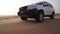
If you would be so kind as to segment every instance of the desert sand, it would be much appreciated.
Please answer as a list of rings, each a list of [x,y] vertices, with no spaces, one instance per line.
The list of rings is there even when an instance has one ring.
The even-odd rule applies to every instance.
[[[4,17],[0,17],[0,34],[60,34],[60,14],[56,14],[55,17],[56,18],[54,20],[49,19],[51,18],[46,18],[45,17],[44,22],[40,23],[41,22],[36,22],[35,19],[29,19],[26,21],[22,21],[18,16],[14,16]]]

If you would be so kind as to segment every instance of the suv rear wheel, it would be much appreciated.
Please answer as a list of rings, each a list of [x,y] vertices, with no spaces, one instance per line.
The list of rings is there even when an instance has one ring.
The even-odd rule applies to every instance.
[[[50,17],[50,19],[54,19],[55,13],[53,12]]]

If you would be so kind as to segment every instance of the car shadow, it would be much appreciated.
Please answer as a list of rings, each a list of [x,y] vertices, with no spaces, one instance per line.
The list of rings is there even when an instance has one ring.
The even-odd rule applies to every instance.
[[[56,23],[54,22],[59,23],[60,22],[60,18],[51,19],[49,18],[45,18],[43,22],[38,22],[35,20],[31,20],[33,19],[25,21],[22,22],[29,23],[37,23],[35,24],[40,23]]]

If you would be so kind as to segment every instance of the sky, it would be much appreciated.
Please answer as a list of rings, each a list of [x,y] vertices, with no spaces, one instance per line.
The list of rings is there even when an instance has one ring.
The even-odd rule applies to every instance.
[[[60,13],[60,0],[0,0],[0,16],[6,16],[13,15],[17,15],[18,10],[19,12],[19,7],[26,6],[24,5],[29,5],[33,3],[44,1],[46,1],[50,3],[54,6],[55,10],[56,13]]]

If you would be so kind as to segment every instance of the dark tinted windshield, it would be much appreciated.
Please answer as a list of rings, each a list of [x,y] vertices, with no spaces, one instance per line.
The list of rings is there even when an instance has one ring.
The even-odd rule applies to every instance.
[[[42,2],[38,2],[40,3],[36,3],[35,5],[42,5],[44,3]]]

